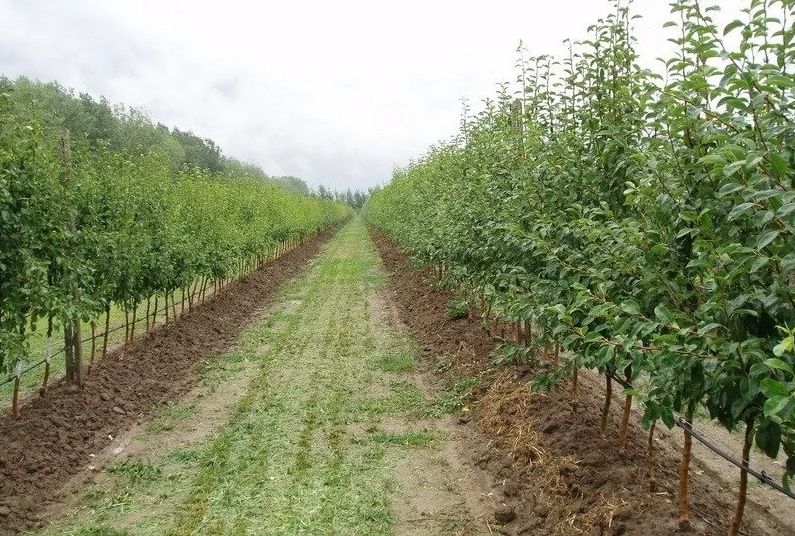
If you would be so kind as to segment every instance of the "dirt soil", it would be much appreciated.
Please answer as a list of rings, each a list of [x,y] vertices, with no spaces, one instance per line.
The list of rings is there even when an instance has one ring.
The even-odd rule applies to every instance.
[[[222,292],[173,323],[157,328],[128,346],[113,351],[86,376],[84,387],[76,391],[68,384],[61,382],[54,384],[44,397],[32,399],[21,409],[19,419],[3,418],[0,422],[0,535],[12,534],[41,525],[41,514],[70,478],[93,462],[89,455],[104,450],[118,436],[152,413],[159,404],[176,399],[196,386],[203,363],[233,346],[242,331],[274,297],[281,286],[301,272],[339,227],[333,227],[314,237],[301,246],[268,263],[264,268],[231,284]]]
[[[679,455],[669,436],[680,432],[663,430],[655,440],[654,477],[648,474],[646,450],[647,432],[641,428],[637,414],[632,420],[626,448],[619,449],[616,441],[622,400],[614,394],[607,434],[600,435],[600,413],[605,391],[597,376],[581,373],[576,408],[572,405],[570,381],[546,393],[532,392],[527,386],[535,371],[531,366],[493,366],[488,357],[497,342],[474,318],[449,319],[447,305],[453,295],[430,285],[424,272],[411,266],[409,258],[390,238],[375,230],[371,233],[390,277],[390,296],[398,307],[401,318],[418,342],[427,347],[425,368],[436,370],[441,380],[451,383],[460,378],[477,376],[480,381],[474,393],[471,410],[460,417],[474,442],[481,445],[473,461],[493,476],[504,507],[495,512],[495,520],[503,520],[498,530],[505,534],[562,535],[659,535],[676,533],[676,497]],[[725,535],[735,502],[736,480],[728,482],[695,457],[691,469],[690,487],[692,528],[688,534]],[[787,520],[754,501],[752,495],[746,507],[742,530],[747,535],[793,535],[795,530]],[[448,356],[444,362],[426,362],[439,354]]]

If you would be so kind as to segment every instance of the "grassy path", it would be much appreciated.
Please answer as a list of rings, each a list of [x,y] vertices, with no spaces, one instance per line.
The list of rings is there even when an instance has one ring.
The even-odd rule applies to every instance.
[[[450,445],[449,398],[435,397],[424,388],[414,369],[415,349],[403,333],[382,294],[386,278],[363,223],[356,218],[330,242],[305,276],[286,287],[279,305],[248,331],[238,350],[218,362],[228,364],[229,374],[215,375],[214,397],[232,385],[245,385],[237,397],[230,392],[223,425],[202,438],[189,434],[204,419],[201,409],[181,412],[171,407],[170,426],[150,426],[135,441],[149,444],[149,448],[131,448],[127,457],[112,462],[93,486],[79,495],[46,533],[79,535],[150,534],[315,534],[479,534],[461,488],[470,487]],[[250,376],[241,384],[239,375]]]

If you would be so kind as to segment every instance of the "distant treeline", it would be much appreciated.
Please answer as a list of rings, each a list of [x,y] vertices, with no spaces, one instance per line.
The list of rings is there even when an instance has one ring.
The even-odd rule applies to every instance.
[[[357,210],[361,209],[366,200],[368,199],[372,191],[372,189],[368,191],[346,189],[345,191],[334,191],[326,188],[321,184],[316,191],[316,195],[326,199],[332,199],[338,202],[345,203]]]
[[[153,122],[143,110],[111,103],[103,97],[96,99],[87,93],[77,93],[54,82],[45,83],[22,77],[13,80],[0,75],[0,94],[5,94],[15,115],[22,119],[27,118],[47,129],[55,129],[64,126],[69,129],[75,142],[104,147],[112,150],[143,154],[155,151],[167,154],[173,173],[188,167],[223,173],[240,178],[252,178],[276,183],[291,192],[322,197],[344,202],[355,208],[360,208],[367,196],[365,192],[337,192],[321,186],[312,192],[303,179],[293,176],[269,176],[260,166],[223,155],[222,148],[211,139],[201,137],[191,132]]]

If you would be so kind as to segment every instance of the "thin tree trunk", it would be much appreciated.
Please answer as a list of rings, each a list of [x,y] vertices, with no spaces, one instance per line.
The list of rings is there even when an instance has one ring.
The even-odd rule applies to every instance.
[[[653,421],[650,426],[648,435],[647,448],[647,468],[649,479],[649,487],[651,492],[656,491],[656,467],[654,445],[654,434],[656,425],[656,421]]]
[[[105,318],[105,328],[103,337],[103,341],[102,358],[104,359],[107,355],[107,349],[108,341],[110,326],[110,303],[107,303],[105,310],[106,315]]]
[[[692,451],[692,435],[688,430],[684,430],[684,438],[683,451],[680,466],[679,477],[678,500],[678,510],[679,514],[678,521],[680,528],[685,529],[690,527],[689,496],[689,469]],[[687,406],[685,418],[688,423],[692,425],[692,418],[695,404],[691,401]]]
[[[125,317],[125,343],[129,342],[130,338],[130,336],[129,338],[130,333],[129,312],[125,305],[124,311]]]
[[[66,380],[80,387],[82,383],[82,369],[81,324],[79,316],[75,314],[66,323],[69,327],[64,327],[64,334],[65,346],[69,346],[66,362]],[[60,133],[60,143],[59,150],[62,169],[60,180],[65,190],[69,190],[71,186],[71,153],[70,134],[68,128],[62,126]],[[73,213],[67,225],[68,230],[73,236],[77,231],[77,224],[76,217]],[[72,295],[73,305],[77,306],[80,301],[80,288],[75,284],[72,288]]]
[[[20,378],[18,374],[15,378],[14,383],[12,401],[12,415],[14,419],[18,418],[19,414],[18,407],[18,401]]]
[[[169,321],[169,314],[168,295],[168,291],[164,292],[164,301],[165,317],[164,324],[168,325]]]
[[[610,375],[606,373],[606,394],[601,417],[601,432],[605,433],[607,427],[608,419],[612,396],[612,379]]]
[[[96,323],[93,318],[90,323],[91,333],[91,352],[90,356],[89,371],[93,364],[95,359],[96,351]]]
[[[740,477],[740,482],[737,502],[734,516],[728,532],[729,536],[736,536],[738,535],[744,512],[747,495],[748,474],[747,469],[749,466],[750,456],[750,452],[753,442],[753,438],[754,418],[749,418],[746,422],[746,429],[742,453],[742,467]]]
[[[51,313],[48,318],[47,340],[45,350],[45,367],[42,385],[39,391],[40,397],[44,397],[47,389],[50,370],[50,360],[52,356],[52,342],[53,320],[53,316]]]
[[[628,425],[631,412],[632,399],[632,395],[626,395],[624,404],[622,421],[619,432],[619,436],[618,445],[620,449],[625,448],[626,444]]]
[[[130,339],[131,343],[134,340],[136,323],[137,319],[137,311],[138,303],[136,300],[133,305],[132,314],[132,321],[130,333]]]
[[[153,328],[157,325],[158,307],[158,298],[157,294],[155,294],[154,303],[154,310],[152,320],[152,328]]]
[[[177,319],[177,315],[175,301],[174,291],[172,289],[171,296],[172,313],[172,318],[175,322]]]
[[[66,372],[65,374],[66,380],[73,383],[75,382],[74,369],[74,346],[73,342],[72,325],[68,320],[64,325],[63,333],[64,335],[64,351]]]
[[[146,311],[146,331],[148,332],[150,329],[150,320],[151,300],[151,296],[147,296]]]

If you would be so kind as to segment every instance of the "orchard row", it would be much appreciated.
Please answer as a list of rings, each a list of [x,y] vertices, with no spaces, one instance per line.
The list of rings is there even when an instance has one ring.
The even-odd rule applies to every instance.
[[[625,391],[627,407],[634,397],[642,407],[645,427],[661,421],[671,428],[677,411],[690,421],[699,407],[730,430],[745,429],[745,460],[754,444],[774,458],[783,447],[788,457],[785,485],[795,473],[795,236],[795,43],[795,0],[755,0],[727,26],[715,24],[717,7],[693,0],[672,2],[672,22],[665,24],[676,49],[659,72],[639,66],[630,10],[619,1],[611,15],[593,25],[581,42],[569,44],[569,54],[560,60],[547,56],[521,58],[517,85],[508,84],[476,114],[465,111],[459,135],[395,174],[393,182],[374,194],[364,208],[369,220],[395,237],[421,261],[436,266],[446,282],[468,297],[472,310],[516,324],[521,344],[506,344],[503,359],[534,359],[533,345],[549,348],[554,357],[534,383],[541,388],[568,379],[576,390],[577,371],[583,367],[604,373],[609,393],[615,378],[648,386]],[[691,444],[686,436],[679,492],[680,524],[689,524],[688,475]],[[736,535],[742,515],[748,476],[743,470],[737,507],[729,533]]]
[[[11,374],[31,360],[28,349],[31,333],[63,325],[67,362],[67,379],[79,382],[80,364],[73,351],[78,348],[80,323],[108,316],[112,303],[131,312],[151,296],[168,297],[201,281],[203,285],[228,279],[272,255],[278,245],[300,239],[346,217],[350,209],[346,205],[293,192],[262,179],[233,177],[228,171],[213,171],[192,165],[175,170],[172,157],[155,146],[143,153],[133,144],[117,147],[38,119],[36,114],[20,114],[10,94],[0,94],[0,370]]]

